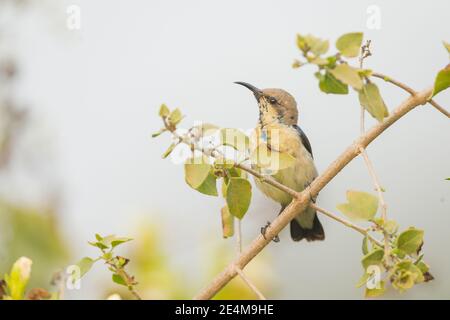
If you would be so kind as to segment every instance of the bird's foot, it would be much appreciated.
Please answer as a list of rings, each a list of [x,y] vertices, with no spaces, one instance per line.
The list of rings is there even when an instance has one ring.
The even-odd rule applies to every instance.
[[[264,238],[265,240],[266,238],[266,233],[267,229],[270,225],[270,224],[269,220],[266,225],[263,227],[261,227],[261,233]],[[277,235],[271,240],[274,242],[278,243],[280,240],[278,235]]]

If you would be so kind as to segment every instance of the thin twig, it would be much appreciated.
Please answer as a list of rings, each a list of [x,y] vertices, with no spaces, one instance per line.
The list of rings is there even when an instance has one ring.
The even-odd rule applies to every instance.
[[[383,80],[393,84],[398,87],[413,95],[417,94],[417,92],[410,87],[403,83],[385,75],[381,73],[374,72],[373,74],[372,72],[372,76],[378,78],[383,79]],[[445,115],[449,118],[450,118],[450,112],[448,111],[443,107],[438,104],[435,100],[431,99],[429,99],[429,103],[439,111]]]
[[[241,219],[237,219],[237,242],[238,254],[241,254],[242,252],[242,238],[241,223],[242,223]]]
[[[260,300],[266,300],[266,298],[264,296],[252,282],[248,279],[244,273],[239,267],[235,266],[235,270],[236,272],[243,280],[253,292],[257,295]]]
[[[371,162],[367,152],[364,147],[360,146],[359,150],[364,159],[366,165],[378,195],[379,202],[381,207],[381,213],[383,221],[387,221],[387,207],[379,181],[372,163]],[[366,44],[361,47],[360,67],[362,70],[364,59],[371,55],[370,48],[370,40],[368,40]],[[389,244],[389,235],[383,228],[384,246],[384,255],[386,260],[389,260],[390,255]],[[364,136],[365,130],[365,109],[361,103],[360,110],[360,134]],[[405,86],[404,90],[410,90],[410,87]],[[416,94],[413,90],[412,97]]]
[[[358,232],[363,235],[368,237],[368,239],[377,245],[381,247],[382,247],[383,244],[381,242],[374,238],[370,235],[368,230],[361,227],[353,223],[338,216],[330,211],[327,210],[320,207],[313,203],[312,204],[311,202],[310,207],[314,208],[315,210],[333,219]]]

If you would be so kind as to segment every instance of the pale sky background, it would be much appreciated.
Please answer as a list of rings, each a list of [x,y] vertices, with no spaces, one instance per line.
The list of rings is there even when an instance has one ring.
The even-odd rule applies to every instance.
[[[23,14],[16,21],[20,30],[13,38],[21,69],[18,97],[32,109],[40,134],[29,138],[28,142],[49,154],[49,161],[42,164],[54,179],[47,183],[53,187],[56,180],[62,197],[62,222],[70,243],[80,257],[94,251],[85,244],[97,232],[132,236],[136,225],[144,217],[161,225],[166,247],[174,265],[186,268],[190,284],[199,289],[207,283],[202,276],[202,251],[222,242],[219,211],[224,199],[203,196],[184,184],[182,167],[160,158],[169,142],[167,136],[152,140],[149,135],[161,126],[156,110],[162,102],[181,109],[186,116],[185,125],[204,120],[225,127],[251,128],[256,123],[257,109],[254,99],[247,90],[235,85],[232,81],[245,81],[260,87],[280,87],[295,95],[300,108],[300,124],[311,141],[318,170],[322,171],[357,137],[359,128],[359,106],[355,92],[346,96],[326,95],[319,91],[312,66],[293,71],[290,63],[300,56],[295,43],[295,33],[310,33],[330,40],[333,48],[338,36],[346,32],[363,31],[366,39],[372,39],[372,54],[365,66],[403,81],[419,90],[431,85],[438,70],[448,63],[449,57],[441,42],[450,39],[448,14],[450,1],[438,1],[148,1],[74,0],[69,1],[47,1],[45,8]],[[450,173],[450,121],[430,105],[418,108],[399,121],[369,147],[368,151],[385,189],[389,217],[398,221],[403,229],[413,225],[425,230],[425,258],[437,280],[420,286],[405,294],[389,294],[391,298],[450,298],[450,182],[444,180]],[[270,276],[277,279],[277,298],[362,298],[362,291],[354,286],[361,274],[361,236],[339,224],[321,216],[327,239],[321,243],[292,242],[286,230],[281,235],[281,242],[270,244],[267,249],[271,260]],[[344,202],[346,189],[374,191],[362,160],[357,158],[320,193],[317,204],[334,211],[337,203]],[[255,189],[252,205],[243,223],[244,241],[248,244],[259,232],[259,228],[278,214],[278,206],[266,199]],[[25,199],[37,198],[53,190],[36,188],[18,173],[8,191]],[[395,87],[376,81],[390,110],[408,96]],[[66,27],[66,8],[70,3],[81,7],[81,30],[69,31]],[[366,25],[369,5],[376,5],[381,11],[381,29],[369,30]],[[72,297],[93,297],[93,284],[86,286]],[[435,99],[449,110],[450,95],[447,90]],[[99,277],[109,277],[103,269]],[[369,118],[367,127],[375,123]],[[234,248],[234,240],[226,240]]]

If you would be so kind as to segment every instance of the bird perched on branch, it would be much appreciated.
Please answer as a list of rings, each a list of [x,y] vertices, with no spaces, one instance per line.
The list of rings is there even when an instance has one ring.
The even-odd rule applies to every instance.
[[[234,82],[247,88],[253,92],[259,107],[259,119],[250,141],[250,150],[255,150],[261,142],[267,144],[267,149],[290,155],[294,160],[293,165],[279,170],[272,173],[272,177],[281,184],[297,191],[303,191],[316,178],[318,174],[314,164],[311,146],[307,136],[297,124],[298,120],[298,113],[297,104],[292,95],[281,89],[259,89],[245,82]],[[309,241],[324,240],[325,236],[323,228],[313,208],[308,207],[305,212],[301,212],[290,222],[290,233],[293,240],[298,241],[305,239]],[[281,204],[281,212],[291,202],[292,198],[289,194],[258,179],[255,179],[256,186],[268,197]],[[263,236],[266,229],[262,228]]]

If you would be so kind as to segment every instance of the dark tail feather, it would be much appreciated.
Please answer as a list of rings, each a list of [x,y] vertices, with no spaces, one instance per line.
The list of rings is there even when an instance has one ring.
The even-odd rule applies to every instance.
[[[291,238],[295,241],[299,241],[305,238],[308,242],[313,241],[317,241],[324,240],[325,236],[323,228],[316,214],[313,223],[313,228],[309,229],[303,228],[296,219],[292,220],[290,223],[290,228]]]

